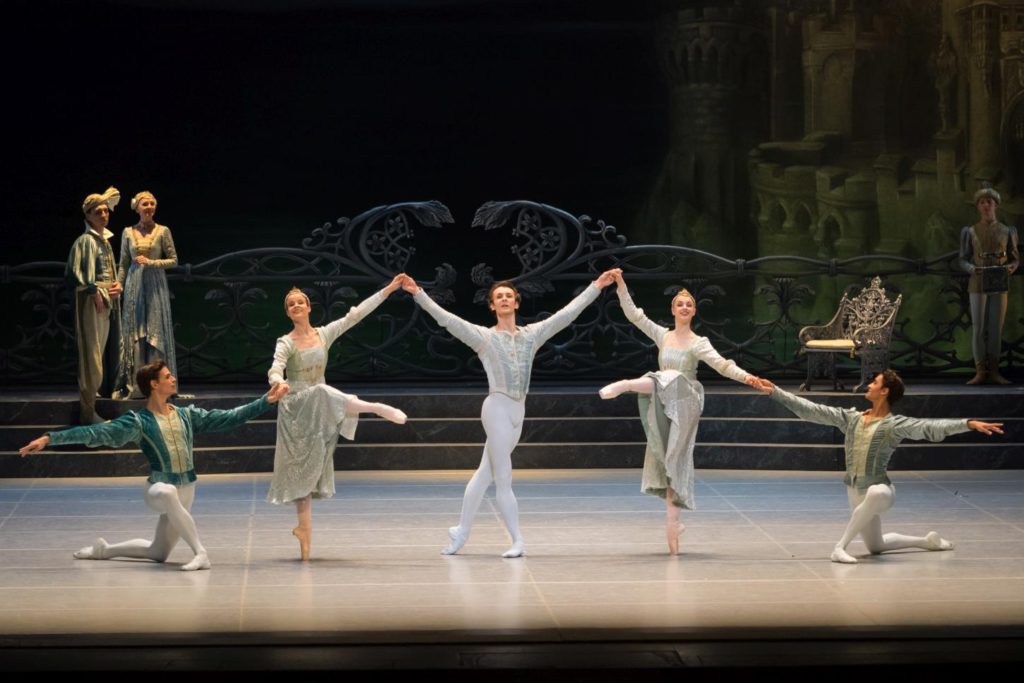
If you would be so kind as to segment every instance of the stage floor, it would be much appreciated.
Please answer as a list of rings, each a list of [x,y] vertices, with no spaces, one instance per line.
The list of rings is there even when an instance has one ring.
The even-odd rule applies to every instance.
[[[185,634],[297,639],[327,634],[334,643],[639,641],[644,639],[839,634],[907,634],[915,630],[967,637],[980,625],[1020,636],[1024,615],[1024,471],[896,472],[897,504],[884,521],[886,529],[921,535],[934,528],[957,544],[951,552],[910,551],[865,558],[857,566],[834,565],[827,558],[847,519],[846,497],[839,473],[698,471],[697,511],[683,514],[688,525],[678,558],[665,555],[661,500],[639,494],[637,470],[535,470],[517,472],[515,480],[529,556],[515,561],[499,557],[508,543],[490,498],[484,502],[471,540],[459,556],[440,557],[448,526],[456,522],[467,471],[350,472],[338,477],[338,497],[314,503],[315,534],[312,562],[298,562],[293,509],[264,503],[267,475],[210,475],[201,478],[193,511],[213,563],[212,571],[180,572],[190,553],[182,542],[166,565],[137,561],[76,561],[70,553],[101,535],[111,542],[151,535],[156,517],[143,505],[141,479],[0,479],[0,633],[28,644],[65,633],[112,639],[143,634],[152,642],[179,642]],[[866,553],[858,540],[851,552]]]

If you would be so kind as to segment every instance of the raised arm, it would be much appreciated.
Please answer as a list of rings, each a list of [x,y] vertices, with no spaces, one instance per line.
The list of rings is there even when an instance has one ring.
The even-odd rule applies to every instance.
[[[854,409],[844,409],[821,405],[796,396],[777,387],[773,386],[771,390],[771,398],[785,407],[799,417],[807,421],[836,427],[845,433],[851,419],[859,415]]]
[[[270,408],[270,402],[266,394],[258,399],[244,405],[229,409],[215,409],[207,410],[191,405],[184,409],[189,413],[194,433],[225,431],[240,425],[264,412]]]
[[[427,295],[425,291],[415,283],[411,277],[406,277],[402,285],[404,290],[413,295],[414,301],[442,327],[475,352],[479,351],[485,345],[487,332],[486,328],[469,323],[443,308]]]
[[[626,318],[644,334],[660,346],[665,335],[669,330],[648,318],[644,313],[643,309],[637,307],[630,295],[621,273],[616,279],[617,287],[616,292],[623,312]]]
[[[386,286],[357,305],[351,308],[345,316],[326,325],[322,330],[325,345],[329,346],[340,336],[365,318],[383,303],[389,295],[400,287],[405,274],[399,274]]]
[[[587,306],[597,299],[601,290],[615,281],[616,274],[621,276],[621,269],[613,269],[603,273],[567,305],[544,320],[532,324],[526,327],[537,336],[538,341],[542,344],[573,322]]]
[[[537,336],[538,342],[542,344],[573,322],[582,312],[585,308],[596,300],[600,293],[600,289],[595,282],[590,284],[568,304],[544,320],[528,325],[527,328]]]

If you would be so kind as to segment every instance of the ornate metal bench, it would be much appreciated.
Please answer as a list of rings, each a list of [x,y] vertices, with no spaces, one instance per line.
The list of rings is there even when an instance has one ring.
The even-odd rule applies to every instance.
[[[859,359],[861,372],[860,382],[853,392],[861,392],[875,375],[888,367],[890,342],[897,313],[902,300],[902,294],[892,300],[888,297],[879,277],[873,277],[868,286],[852,297],[844,293],[837,311],[831,321],[825,325],[803,327],[799,333],[801,352],[808,356],[807,377],[800,390],[811,390],[813,379],[824,376],[831,379],[834,391],[844,389],[837,376],[836,361],[837,354],[847,353],[853,358]]]

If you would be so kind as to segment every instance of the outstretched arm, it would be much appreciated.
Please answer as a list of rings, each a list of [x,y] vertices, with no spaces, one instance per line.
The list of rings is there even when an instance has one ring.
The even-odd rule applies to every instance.
[[[272,395],[267,394],[247,404],[230,409],[215,409],[207,410],[190,405],[185,410],[189,413],[193,428],[195,433],[225,431],[240,425],[266,411],[270,407]],[[274,394],[273,401],[277,400],[279,395]]]
[[[851,418],[858,417],[857,411],[850,409],[843,409],[821,405],[793,395],[777,387],[767,380],[762,380],[761,390],[771,394],[771,398],[785,407],[802,419],[812,422],[836,427],[845,433]]]
[[[21,456],[40,450],[48,445],[57,445],[80,444],[92,447],[100,446],[119,447],[131,442],[137,442],[142,438],[139,423],[134,413],[129,412],[114,420],[95,425],[75,427],[65,430],[50,432],[34,440],[19,450]]]
[[[448,311],[435,302],[411,277],[405,276],[402,285],[403,289],[412,295],[417,304],[441,326],[475,352],[479,352],[486,342],[486,328],[472,324]]]
[[[545,342],[573,322],[589,304],[596,300],[601,290],[614,282],[616,273],[621,274],[621,269],[613,269],[603,273],[568,304],[545,320],[529,325],[528,329],[536,335],[540,345]]]
[[[998,434],[1003,434],[1002,423],[992,423],[969,419],[937,419],[915,418],[904,416],[896,425],[893,431],[895,438],[939,442],[952,435],[973,430],[987,435]]]
[[[706,338],[698,337],[694,342],[692,349],[696,356],[721,375],[738,382],[743,383],[756,389],[764,389],[767,381],[753,375],[739,367],[734,361],[722,357]]]
[[[354,307],[350,309],[345,316],[326,325],[322,330],[325,345],[330,346],[338,337],[361,321],[383,303],[389,295],[398,289],[406,275],[402,273],[395,276],[389,284]]]

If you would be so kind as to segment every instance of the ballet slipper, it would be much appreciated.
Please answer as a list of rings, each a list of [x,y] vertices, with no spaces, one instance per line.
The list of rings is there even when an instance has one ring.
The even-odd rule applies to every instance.
[[[502,557],[507,559],[518,558],[525,555],[524,541],[521,539],[514,542],[512,546],[502,554]]]
[[[74,559],[84,559],[101,560],[105,559],[104,552],[109,545],[103,538],[97,538],[92,546],[86,546],[73,553]]]
[[[207,570],[211,568],[211,563],[206,552],[204,551],[195,555],[193,559],[181,567],[181,571],[186,571]]]
[[[298,526],[292,529],[292,534],[298,539],[300,546],[300,557],[301,561],[308,561],[310,558],[310,551],[312,531],[308,528]]]
[[[464,546],[468,539],[468,536],[463,535],[459,526],[453,526],[448,529],[448,534],[452,542],[441,551],[441,555],[455,555]]]
[[[830,560],[835,563],[852,564],[857,564],[858,560],[847,552],[846,549],[836,545],[831,553]]]
[[[925,537],[928,550],[941,551],[950,550],[954,548],[954,544],[946,539],[941,538],[936,531],[930,531]]]

